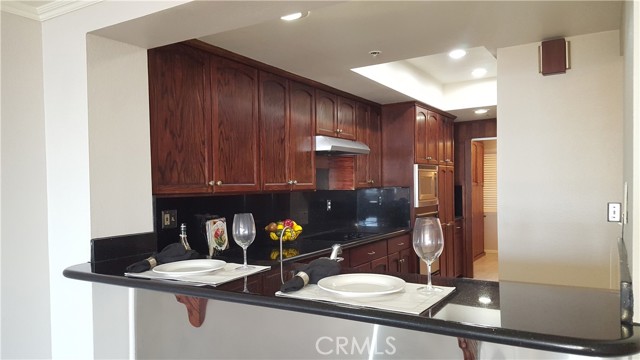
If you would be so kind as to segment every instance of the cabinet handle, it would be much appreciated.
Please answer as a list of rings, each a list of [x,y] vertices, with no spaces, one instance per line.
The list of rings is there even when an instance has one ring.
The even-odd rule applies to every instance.
[[[298,181],[297,183],[297,180],[293,180],[292,184],[295,185],[297,185]]]
[[[426,157],[426,160],[432,160],[432,158],[433,157],[430,156]]]
[[[293,185],[293,180],[290,180],[286,182],[288,183],[286,184]]]
[[[456,227],[456,229],[462,229],[462,227]]]
[[[209,181],[208,184],[210,186],[214,186],[215,184],[215,182],[213,181]]]
[[[404,244],[404,242],[400,242],[402,243],[399,243],[395,246],[403,246]]]
[[[366,253],[371,256],[371,255],[375,255],[375,251],[370,252]]]
[[[398,260],[400,261],[398,262],[403,263],[407,260],[403,258],[403,259]]]
[[[217,181],[216,181],[215,185],[220,186],[223,184],[223,181],[219,180]]]

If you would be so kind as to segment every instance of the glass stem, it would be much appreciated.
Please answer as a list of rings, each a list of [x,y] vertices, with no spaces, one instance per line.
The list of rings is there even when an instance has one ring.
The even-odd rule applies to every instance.
[[[249,266],[247,264],[247,248],[245,248],[247,247],[243,248],[243,254],[244,262],[243,267],[247,268],[245,267]]]
[[[427,288],[430,289],[432,288],[431,275],[431,262],[427,262],[428,280]]]

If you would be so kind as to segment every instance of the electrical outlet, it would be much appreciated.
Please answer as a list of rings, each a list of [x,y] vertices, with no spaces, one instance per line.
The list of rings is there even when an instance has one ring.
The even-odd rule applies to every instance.
[[[331,211],[332,209],[332,207],[331,200],[327,199],[329,200],[326,200],[326,207],[327,211]]]
[[[612,202],[608,203],[608,208],[607,221],[610,222],[621,222],[621,203],[615,203]]]
[[[177,227],[177,210],[164,210],[162,211],[161,212],[161,228],[164,229],[172,229]]]

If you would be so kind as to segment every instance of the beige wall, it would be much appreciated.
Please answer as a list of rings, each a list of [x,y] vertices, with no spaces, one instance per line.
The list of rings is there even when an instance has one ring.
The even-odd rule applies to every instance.
[[[39,22],[3,12],[1,12],[2,40],[1,44],[2,60],[1,136],[2,178],[1,228],[2,250],[0,261],[1,315],[2,350],[0,358],[51,358],[51,309],[49,303],[49,295],[47,215],[47,198],[44,107],[43,96],[41,26]]]
[[[619,46],[619,32],[614,31],[567,38],[571,41],[572,69],[563,75],[545,76],[538,74],[537,43],[498,49],[498,117],[500,121],[498,128],[498,218],[500,279],[606,288],[617,288],[617,239],[621,234],[620,224],[606,222],[606,202],[622,202],[622,130],[623,64]]]

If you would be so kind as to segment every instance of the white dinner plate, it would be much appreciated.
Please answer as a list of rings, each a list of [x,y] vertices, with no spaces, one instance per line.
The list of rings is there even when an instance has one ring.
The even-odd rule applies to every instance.
[[[222,268],[226,265],[225,261],[213,259],[195,259],[191,260],[186,260],[168,263],[159,265],[153,268],[153,271],[160,274],[178,276],[202,274],[214,271]]]
[[[319,280],[317,284],[321,289],[344,296],[357,297],[372,296],[388,294],[398,292],[403,290],[405,286],[405,281],[399,278],[387,275],[363,273],[355,273],[353,274],[345,274],[327,277]]]

